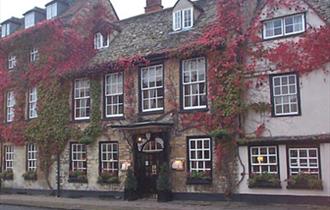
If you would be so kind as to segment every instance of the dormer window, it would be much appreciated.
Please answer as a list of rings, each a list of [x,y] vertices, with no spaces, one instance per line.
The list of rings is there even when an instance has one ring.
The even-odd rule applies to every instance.
[[[8,69],[11,70],[15,68],[16,66],[16,56],[9,56],[8,61]]]
[[[33,63],[37,61],[39,57],[39,53],[37,48],[33,48],[30,52],[30,62]]]
[[[96,33],[94,37],[94,48],[97,49],[101,49],[109,47],[109,36],[107,35],[105,36],[100,33]]]
[[[1,27],[2,31],[1,36],[2,38],[7,36],[10,35],[10,24],[3,24]]]
[[[26,14],[24,20],[25,18],[25,29],[29,28],[35,25],[35,15],[33,11],[32,13],[30,13]]]
[[[277,18],[270,20],[265,21],[263,24],[263,38],[264,40],[269,39],[288,36],[296,34],[303,33],[305,30],[305,15],[303,14],[298,14],[294,15],[288,16],[281,18]]]
[[[57,11],[57,2],[54,3],[49,5],[46,7],[47,12],[46,10],[47,14],[47,20],[54,19],[52,18],[56,17],[58,12]]]
[[[193,8],[189,8],[187,9],[179,10],[174,12],[173,15],[173,30],[176,31],[188,29],[193,27],[193,20],[194,22],[193,15]]]

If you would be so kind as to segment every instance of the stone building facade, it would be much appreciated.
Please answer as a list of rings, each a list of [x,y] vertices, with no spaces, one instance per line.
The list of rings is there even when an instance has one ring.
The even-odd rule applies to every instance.
[[[109,72],[98,76],[99,83],[102,88],[100,109],[105,130],[93,144],[85,145],[76,139],[71,139],[61,155],[59,163],[55,161],[49,178],[52,189],[61,189],[62,195],[122,195],[127,168],[133,168],[138,180],[139,190],[145,195],[155,194],[156,190],[156,181],[161,164],[169,164],[171,171],[172,190],[176,199],[187,199],[218,200],[223,198],[222,181],[217,175],[214,140],[207,134],[195,128],[183,129],[177,118],[185,113],[208,112],[211,106],[207,99],[208,80],[213,78],[207,78],[208,65],[217,57],[209,53],[183,59],[167,57],[165,51],[172,51],[178,46],[191,40],[216,18],[216,0],[180,0],[171,8],[163,9],[160,0],[147,1],[146,13],[141,15],[123,20],[119,20],[110,2],[104,1],[111,18],[107,21],[116,26],[112,34],[96,33],[94,43],[98,52],[90,64],[95,66],[139,54],[147,58],[150,63],[134,67],[131,72]],[[277,112],[261,116],[257,113],[251,112],[247,113],[242,126],[245,133],[254,133],[256,127],[263,123],[267,129],[261,136],[248,136],[239,143],[239,153],[242,163],[238,165],[238,178],[242,180],[235,195],[235,199],[246,200],[261,198],[274,201],[286,198],[298,201],[306,195],[329,203],[330,195],[330,94],[326,90],[330,90],[329,73],[319,70],[300,78],[294,73],[288,75],[288,80],[294,78],[295,96],[300,98],[291,114],[286,115],[283,109],[281,117],[276,116]],[[28,193],[50,191],[48,183],[41,177],[33,181],[26,181],[22,176],[30,166],[29,162],[38,165],[37,148],[27,146],[15,146],[8,142],[2,142],[2,171],[11,168],[14,173],[13,180],[2,181],[2,190]],[[90,85],[89,78],[77,77],[70,82],[71,121],[74,125],[83,129],[89,125],[90,115]],[[297,25],[305,23],[300,34],[306,31],[308,27],[321,27],[329,24],[329,3],[325,1],[300,0],[306,9],[301,17],[296,17]],[[272,102],[274,96],[269,83],[277,78],[281,79],[285,77],[275,70],[269,71],[269,64],[260,62],[259,67],[260,74],[270,75],[266,82],[248,91],[245,97],[248,102]],[[322,190],[294,189],[287,189],[286,180],[297,171],[293,170],[312,172],[322,179]],[[62,14],[58,13],[58,18],[83,16],[94,8],[91,0],[69,1],[56,0],[47,4],[46,13],[53,10],[47,8],[54,3],[64,6]],[[281,185],[275,189],[249,187],[248,178],[257,171],[261,173],[272,172],[280,177]],[[12,32],[4,27],[22,28],[21,21],[9,20],[2,23],[2,37],[10,36]],[[250,1],[245,10],[248,19],[252,19],[257,7],[268,7],[261,1]],[[112,184],[99,184],[98,179],[103,172],[108,172],[117,178]],[[296,36],[264,39],[264,44],[271,47],[273,43],[300,38]],[[291,10],[280,8],[273,19],[298,15]],[[70,178],[75,171],[82,171],[86,176],[82,182]],[[258,84],[258,79],[256,75],[246,78],[254,84]],[[133,109],[133,121],[125,115]],[[308,164],[293,165],[293,159],[300,163],[306,160]],[[123,92],[128,84],[133,91],[129,93]],[[288,157],[292,153],[301,153],[302,157],[298,155]],[[261,16],[262,22],[272,21]]]

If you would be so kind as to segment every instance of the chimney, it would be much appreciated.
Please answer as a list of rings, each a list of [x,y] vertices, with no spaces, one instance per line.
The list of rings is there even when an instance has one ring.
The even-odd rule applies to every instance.
[[[163,9],[162,2],[162,0],[146,0],[145,14],[146,13],[150,13],[160,11]]]

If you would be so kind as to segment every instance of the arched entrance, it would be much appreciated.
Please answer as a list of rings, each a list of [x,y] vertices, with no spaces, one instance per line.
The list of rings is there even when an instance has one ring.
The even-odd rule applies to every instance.
[[[160,169],[160,168],[164,163],[168,162],[167,157],[167,144],[166,135],[163,133],[147,133],[143,135],[137,135],[135,145],[135,162],[134,167],[138,182],[138,191],[142,197],[151,195],[157,193],[156,184]]]

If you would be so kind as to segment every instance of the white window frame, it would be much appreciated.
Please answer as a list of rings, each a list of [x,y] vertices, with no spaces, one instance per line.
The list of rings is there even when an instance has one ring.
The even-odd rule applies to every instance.
[[[29,92],[28,107],[29,105],[29,119],[33,119],[38,117],[37,110],[37,100],[38,102],[37,88],[35,87],[29,90]]]
[[[160,111],[164,110],[164,69],[162,64],[158,65],[150,66],[142,68],[141,69],[141,90],[140,88],[141,94],[141,108],[142,112],[145,112]],[[155,100],[155,104],[156,108],[150,108],[153,100]],[[158,78],[161,78],[161,85],[157,85]],[[162,90],[163,95],[158,95],[158,90]],[[144,87],[144,80],[147,79],[146,84],[147,82],[147,87]],[[162,106],[159,105],[158,100],[162,100]],[[144,106],[146,102],[147,104],[148,102],[148,107],[146,110]],[[147,95],[146,97],[144,92],[148,92],[148,97]],[[150,94],[155,93],[154,97]],[[151,86],[151,83],[154,83],[154,86]],[[144,72],[145,72],[146,72],[146,78]],[[158,74],[159,72],[160,70],[160,74]]]
[[[10,35],[10,24],[3,24],[1,27],[2,31],[1,36],[3,38],[9,35]]]
[[[8,62],[8,69],[11,70],[15,68],[17,64],[16,57],[17,56],[12,55],[10,57],[9,55]]]
[[[107,74],[105,77],[105,110],[106,116],[107,118],[114,117],[121,117],[123,116],[124,108],[124,85],[123,76],[124,78],[123,72],[117,72],[119,73],[115,73]],[[115,111],[115,106],[117,110],[117,113],[113,112]],[[110,109],[110,113],[108,112],[108,108]],[[114,103],[115,99],[118,102]],[[119,111],[122,110],[122,112]]]
[[[182,105],[184,110],[204,109],[207,108],[207,102],[208,104],[207,95],[207,72],[206,68],[207,64],[206,63],[206,59],[203,57],[198,57],[200,58],[195,58],[182,61],[182,98]],[[196,81],[192,81],[193,74],[192,76],[193,69],[192,68],[186,69],[186,65],[191,65],[190,62],[196,62]],[[198,98],[198,105],[196,106],[193,105],[193,98],[197,96]],[[201,102],[200,97],[202,97],[203,95],[206,99],[206,104],[202,106]],[[190,91],[189,95],[186,95],[185,90],[186,86],[190,86]],[[203,94],[200,93],[200,85],[201,85],[204,84],[204,86],[205,90]],[[204,79],[199,80],[199,76],[201,71],[204,71]],[[198,89],[198,93],[193,93],[193,89],[192,87],[197,85],[198,86],[197,91]],[[186,100],[185,102],[186,97],[190,97],[190,106],[186,105]],[[189,74],[189,81],[185,83],[185,74]],[[198,69],[200,68],[198,67],[202,65],[197,62],[201,61],[204,62],[202,69]]]
[[[85,79],[76,79],[74,83],[74,119],[77,120],[83,120],[90,119],[91,104],[90,91],[90,82],[89,80],[84,78]],[[87,86],[83,86],[79,85],[79,86],[80,87],[76,86],[82,82],[84,85],[86,81]],[[79,117],[77,117],[78,112],[79,110]],[[85,113],[84,117],[81,113]],[[77,96],[77,91],[80,94],[78,95]],[[82,104],[85,104],[85,106],[82,106]],[[86,110],[83,112],[82,111],[82,110]],[[89,111],[89,112],[86,111],[90,110]],[[83,96],[80,95],[82,94]],[[79,103],[79,108],[78,106]]]
[[[37,169],[37,145],[33,143],[29,143],[31,144],[27,144],[27,171],[36,171]]]
[[[189,171],[190,173],[195,172],[211,172],[212,170],[212,143],[210,138],[189,138],[188,141],[188,149],[189,155],[188,153],[189,161]],[[198,142],[202,142],[202,147],[198,149]],[[201,152],[202,154],[202,158],[199,158],[197,154]],[[205,142],[208,142],[208,147],[210,148],[205,147]],[[209,155],[209,157],[207,158],[205,154],[207,151]],[[194,153],[195,157],[192,157],[192,153]],[[198,163],[202,163],[202,167],[198,166],[201,165]],[[193,166],[195,161],[196,163],[195,167]],[[207,167],[207,163],[209,163],[209,167]]]
[[[188,8],[190,9],[186,9],[182,10],[182,28],[185,29],[189,29],[193,27],[194,23],[194,19],[193,16],[194,18],[193,10],[194,12],[193,8]],[[186,12],[187,12],[190,11],[190,17],[188,17],[190,20],[190,25],[186,25]]]
[[[254,147],[250,147],[250,159],[251,169],[251,173],[256,174],[261,174],[265,173],[274,174],[278,174],[278,168],[279,170],[278,161],[278,151],[277,146],[252,146]],[[270,163],[270,158],[275,158],[275,163]],[[270,150],[272,149],[276,152],[274,154],[270,154]],[[261,150],[266,150],[266,152],[265,154],[261,154]],[[276,167],[276,171],[273,171],[271,168],[275,166]],[[258,159],[261,157],[263,158],[263,161],[260,161],[260,163]],[[257,154],[253,154],[254,149],[255,150],[257,150]],[[254,170],[254,167],[258,167],[258,170]],[[267,170],[263,170],[264,167],[267,167]],[[254,160],[257,160],[257,162],[254,162]]]
[[[14,121],[15,113],[15,106],[16,104],[15,95],[14,91],[8,91],[6,95],[6,122],[12,122]]]
[[[76,171],[87,172],[87,145],[83,144],[76,143],[72,143],[71,146],[71,171]]]
[[[14,157],[14,146],[12,145],[4,145],[4,169],[5,171],[9,171],[9,170],[13,171]]]
[[[319,148],[315,147],[310,147],[312,148],[289,148],[288,154],[289,156],[289,171],[290,175],[296,175],[300,173],[305,173],[315,175],[320,175],[320,171],[319,154]],[[291,152],[295,151],[297,153],[297,157],[293,157],[291,153]],[[301,154],[302,150],[306,152],[306,157],[302,157]],[[310,156],[311,151],[315,152],[316,156],[314,157]],[[302,160],[306,160],[306,165],[302,165]],[[311,160],[315,161],[316,166],[315,164],[314,166],[311,164]],[[297,163],[292,163],[295,162]]]
[[[35,13],[33,12],[26,14],[24,18],[25,28],[26,29],[34,26],[35,24]]]
[[[33,48],[30,52],[30,61],[31,63],[36,62],[39,58],[39,52],[37,48]]]
[[[100,145],[100,152],[101,172],[104,172],[118,175],[119,167],[119,146],[118,142],[101,142]]]
[[[176,31],[181,30],[182,26],[182,10],[178,10],[180,11],[175,11],[173,14],[173,30]]]
[[[271,19],[272,20],[268,20],[263,23],[263,38],[264,40],[276,38],[286,36],[297,34],[305,32],[306,29],[305,24],[305,14],[303,13],[299,14],[296,14],[284,17]],[[287,24],[286,25],[286,20],[290,18],[294,18],[297,17],[301,17],[302,21],[302,23],[301,21],[302,26],[301,30],[290,32],[286,32],[286,28]],[[281,21],[281,29],[282,33],[277,35],[269,36],[267,36],[266,29],[266,24],[272,23],[273,25],[273,22],[279,20]],[[294,26],[295,25],[293,21],[293,28]]]
[[[272,82],[272,90],[273,108],[273,112],[275,116],[285,116],[298,115],[300,112],[300,108],[299,87],[298,78],[297,74],[293,73],[291,74],[287,74],[275,75],[271,76]],[[284,112],[284,107],[286,106],[290,107],[289,108],[289,112]],[[280,113],[277,111],[277,107],[281,107],[282,112]],[[295,83],[290,83],[290,78],[294,78]],[[292,106],[296,105],[296,111],[292,111]],[[275,84],[277,79],[278,80],[280,81],[279,85]],[[295,88],[295,92],[290,92],[293,87]],[[278,95],[275,90],[279,90],[280,92]],[[286,84],[282,84],[286,80]],[[283,91],[287,91],[287,93],[283,93]],[[293,100],[296,99],[296,102]]]
[[[56,2],[52,4],[51,4],[46,7],[47,19],[48,20],[55,18],[58,14],[56,13],[58,13],[57,8],[57,2]]]
[[[94,37],[94,48],[99,50],[100,49],[108,48],[109,46],[109,35],[106,36],[106,41],[103,35],[99,32],[95,34]]]

